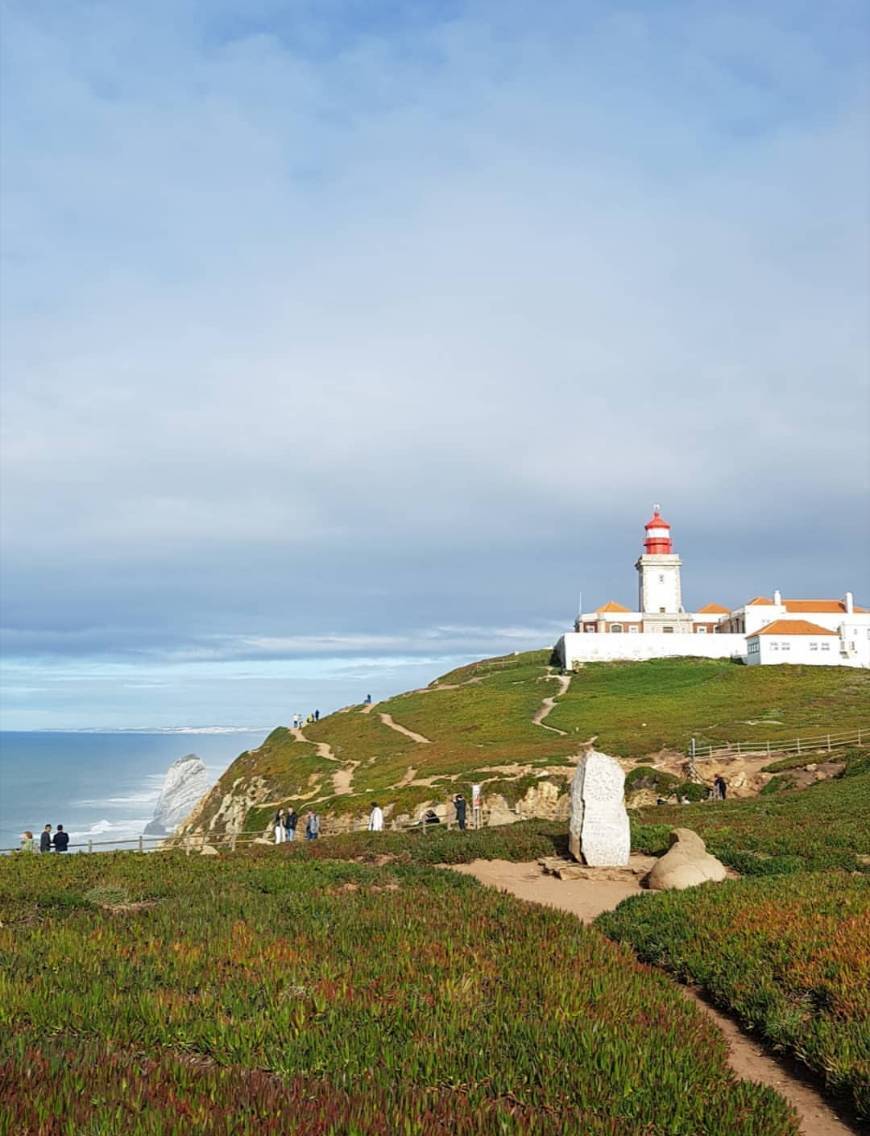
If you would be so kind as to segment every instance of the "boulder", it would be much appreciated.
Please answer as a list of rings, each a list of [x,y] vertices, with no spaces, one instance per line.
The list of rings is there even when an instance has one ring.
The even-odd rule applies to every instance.
[[[616,760],[603,753],[591,749],[580,758],[571,786],[571,810],[569,824],[569,850],[574,859],[591,867],[620,867],[628,864],[630,852],[630,827],[624,799],[624,772]]]
[[[219,850],[215,847],[211,845],[204,844],[200,850],[202,855],[213,856],[219,855]]]
[[[670,835],[671,848],[654,866],[645,879],[644,884],[652,890],[682,890],[709,881],[720,882],[726,878],[726,869],[720,861],[707,852],[704,842],[696,832],[684,828],[675,828]]]

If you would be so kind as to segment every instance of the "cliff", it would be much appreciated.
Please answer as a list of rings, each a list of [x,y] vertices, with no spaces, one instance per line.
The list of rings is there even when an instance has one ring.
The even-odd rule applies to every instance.
[[[146,835],[167,835],[173,832],[189,815],[208,789],[209,776],[205,765],[196,754],[188,754],[176,760],[167,770],[160,795],[156,804],[153,817],[143,830]]]

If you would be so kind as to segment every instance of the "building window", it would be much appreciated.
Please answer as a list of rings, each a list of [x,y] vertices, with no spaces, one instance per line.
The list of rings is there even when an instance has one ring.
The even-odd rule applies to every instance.
[[[664,576],[665,575],[661,574],[658,577],[658,582],[661,584],[665,583],[664,582]]]
[[[623,629],[622,624],[616,623],[612,624],[610,629],[611,633],[622,633]]]
[[[673,633],[675,629],[671,626],[665,626],[661,629],[663,633]]]
[[[781,646],[782,651],[789,651],[790,649],[791,644],[787,642],[783,642]]]
[[[821,649],[824,651],[829,651],[830,649],[830,643],[828,642],[823,642],[821,645]]]
[[[697,633],[702,634],[706,634],[707,630],[706,626],[698,626],[696,629]]]
[[[639,629],[637,625],[630,625],[628,629],[630,634],[631,633],[638,633]]]
[[[818,651],[818,642],[812,641],[809,645],[810,651]]]
[[[661,613],[665,613],[666,610],[665,607],[660,607],[659,612]]]

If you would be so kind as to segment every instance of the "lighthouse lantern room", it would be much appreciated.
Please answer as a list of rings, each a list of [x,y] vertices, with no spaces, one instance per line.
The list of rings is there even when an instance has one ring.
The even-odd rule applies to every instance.
[[[673,552],[670,524],[661,516],[660,507],[656,504],[652,517],[645,525],[644,551],[635,564],[639,575],[639,610],[645,614],[645,626],[658,621],[648,616],[667,615],[669,627],[673,622],[673,617],[683,612],[680,576],[681,559]]]

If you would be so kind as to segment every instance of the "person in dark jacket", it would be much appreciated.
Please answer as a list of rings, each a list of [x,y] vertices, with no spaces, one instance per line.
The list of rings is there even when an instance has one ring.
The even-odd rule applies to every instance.
[[[286,840],[292,842],[295,838],[298,820],[298,816],[292,806],[287,811],[284,817],[284,825],[286,836]]]
[[[50,852],[52,843],[51,830],[51,824],[46,824],[40,836],[39,851],[42,853]]]
[[[69,835],[63,830],[63,825],[59,824],[52,841],[55,852],[66,852],[69,844]]]
[[[719,773],[714,780],[714,785],[718,799],[725,800],[727,792],[727,785],[723,777]]]
[[[460,830],[465,831],[466,827],[466,802],[463,795],[460,793],[454,797],[453,803],[456,815],[457,824]]]

